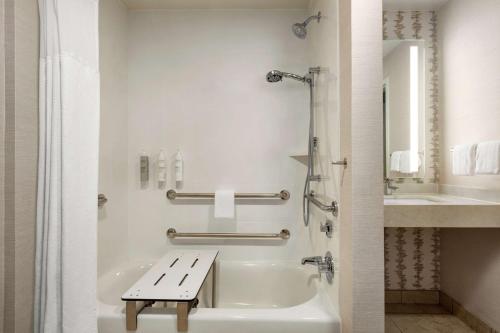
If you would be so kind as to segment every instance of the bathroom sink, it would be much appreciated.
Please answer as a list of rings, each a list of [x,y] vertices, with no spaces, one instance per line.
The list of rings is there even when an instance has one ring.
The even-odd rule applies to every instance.
[[[434,204],[447,201],[442,198],[434,195],[422,194],[397,194],[393,195],[384,195],[384,204],[389,205],[425,205]]]
[[[437,205],[453,206],[455,205],[462,206],[471,205],[469,206],[488,205],[498,205],[498,203],[491,202],[480,200],[473,199],[469,198],[459,197],[442,194],[438,194],[424,193],[420,194],[414,193],[416,194],[402,194],[384,195],[384,205]]]

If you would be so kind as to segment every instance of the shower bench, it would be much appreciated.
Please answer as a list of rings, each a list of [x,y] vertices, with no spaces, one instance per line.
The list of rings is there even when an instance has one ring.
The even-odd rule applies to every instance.
[[[215,260],[218,254],[218,250],[175,250],[168,253],[136,282],[133,286],[122,295],[121,299],[126,302],[126,326],[127,330],[137,330],[137,319],[138,315],[145,307],[157,302],[177,302],[177,332],[186,332],[188,328],[188,318],[191,308],[196,307],[198,302],[197,296],[210,270],[212,270],[212,306],[215,306],[214,300],[215,278]],[[137,307],[137,302],[144,302],[141,306]]]

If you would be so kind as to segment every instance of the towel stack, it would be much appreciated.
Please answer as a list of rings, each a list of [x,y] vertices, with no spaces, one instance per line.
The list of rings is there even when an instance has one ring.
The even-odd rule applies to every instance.
[[[393,171],[408,174],[414,173],[418,172],[418,169],[420,165],[420,158],[418,153],[407,150],[405,151],[395,151],[391,154],[390,167],[391,171]],[[419,161],[416,163],[411,161]]]
[[[452,174],[458,176],[471,176],[475,174],[480,175],[496,175],[500,174],[500,141],[491,141],[477,144],[461,145],[455,146],[453,150],[452,163]]]

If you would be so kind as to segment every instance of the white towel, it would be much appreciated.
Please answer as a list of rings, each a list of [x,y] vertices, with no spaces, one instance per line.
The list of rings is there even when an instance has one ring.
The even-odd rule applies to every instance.
[[[477,149],[476,165],[475,170],[476,174],[481,174],[485,175],[488,174],[500,174],[500,141],[493,141],[489,142],[485,142],[478,144]]]
[[[392,171],[399,172],[400,170],[400,165],[401,151],[395,151],[391,154],[390,163],[390,170]]]
[[[215,192],[215,197],[214,218],[234,218],[234,204],[235,206],[234,191],[232,190],[219,190]]]
[[[453,147],[452,160],[452,174],[456,176],[470,176],[474,174],[475,167],[476,155],[477,144],[465,144]]]
[[[399,172],[409,174],[418,172],[418,168],[420,164],[419,162],[420,158],[417,152],[413,152],[409,150],[405,151],[401,151],[400,158],[400,165]],[[414,162],[412,163],[413,159],[416,163]]]

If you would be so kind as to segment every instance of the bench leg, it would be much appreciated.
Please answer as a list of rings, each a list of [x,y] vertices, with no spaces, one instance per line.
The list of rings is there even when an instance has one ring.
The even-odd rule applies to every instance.
[[[187,332],[188,328],[188,316],[190,309],[190,302],[177,302],[177,331],[180,332]]]
[[[137,330],[137,315],[136,302],[134,301],[127,301],[126,304],[126,329],[129,331],[133,331]]]

